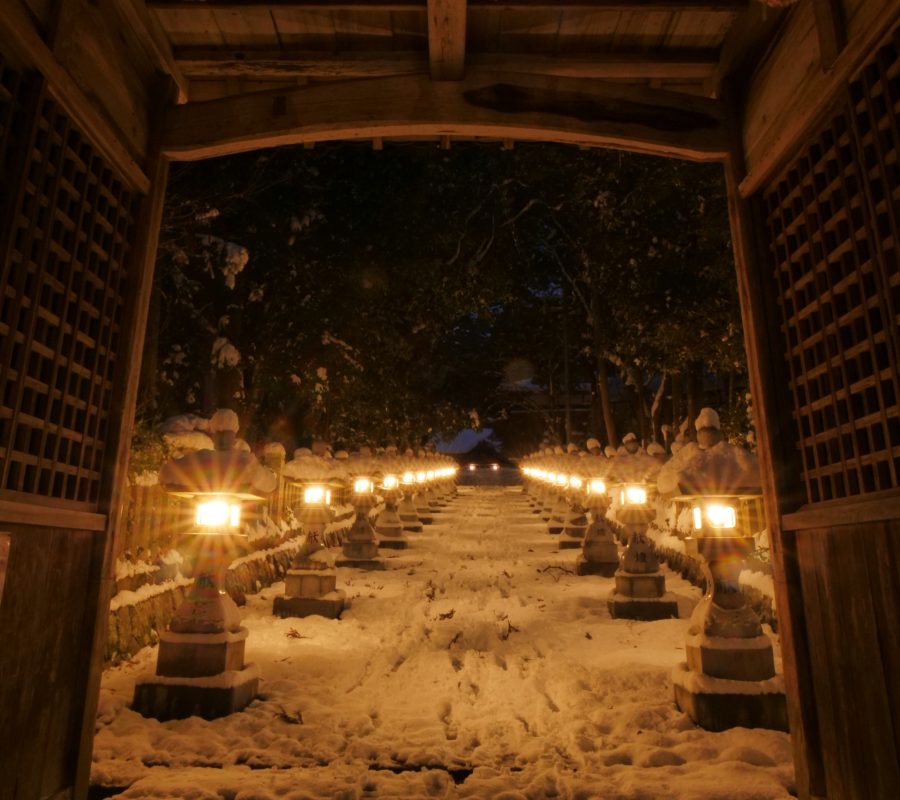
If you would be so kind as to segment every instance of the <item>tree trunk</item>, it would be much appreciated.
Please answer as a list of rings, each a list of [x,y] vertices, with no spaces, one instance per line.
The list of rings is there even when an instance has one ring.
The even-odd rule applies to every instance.
[[[703,390],[703,366],[702,362],[692,362],[689,369],[688,382],[688,416],[689,422],[687,431],[691,434],[690,438],[694,439],[696,432],[694,424],[704,403]]]
[[[679,427],[684,417],[684,397],[683,376],[680,371],[672,373],[671,378],[672,418],[672,438],[677,435]]]
[[[567,445],[571,441],[572,433],[572,395],[570,361],[569,342],[569,331],[567,307],[568,303],[568,294],[567,291],[564,295],[564,302],[562,312],[563,371],[564,426],[564,440]]]
[[[601,353],[597,354],[597,385],[604,422],[607,444],[618,447],[619,441],[613,413],[608,380],[609,378],[607,361]]]

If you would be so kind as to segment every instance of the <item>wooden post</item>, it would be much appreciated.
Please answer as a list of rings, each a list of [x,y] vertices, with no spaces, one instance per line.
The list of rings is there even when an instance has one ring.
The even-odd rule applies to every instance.
[[[743,173],[741,151],[737,145],[725,165],[731,227],[758,444],[767,522],[770,540],[785,682],[799,796],[803,798],[825,797],[824,774],[804,609],[794,537],[782,529],[782,516],[797,509],[803,501],[798,452],[794,445],[795,437],[781,345],[772,333],[779,330],[774,303],[777,291],[759,246],[761,223],[751,203],[740,196],[738,185]]]
[[[92,576],[88,586],[98,587],[95,601],[89,604],[85,615],[94,622],[86,625],[90,638],[91,660],[86,682],[86,696],[82,721],[75,789],[75,798],[86,797],[89,784],[94,729],[104,658],[109,604],[115,585],[114,564],[118,538],[121,534],[127,491],[127,473],[140,373],[139,365],[142,353],[168,173],[168,159],[162,153],[156,136],[148,163],[149,192],[141,203],[135,244],[131,254],[130,287],[127,310],[123,317],[122,343],[117,361],[115,383],[119,390],[110,413],[112,435],[106,456],[105,485],[101,488],[108,520],[105,537],[97,537],[91,565]],[[168,80],[157,90],[154,119],[160,120],[169,101],[174,95],[172,85]]]

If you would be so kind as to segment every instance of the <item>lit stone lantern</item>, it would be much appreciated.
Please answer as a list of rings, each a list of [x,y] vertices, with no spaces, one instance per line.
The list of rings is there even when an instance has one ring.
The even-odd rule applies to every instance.
[[[402,470],[400,477],[400,500],[398,504],[398,514],[401,520],[403,532],[412,533],[421,533],[424,528],[420,519],[413,499],[416,485],[416,474],[414,470],[414,459],[411,455],[411,451],[407,451],[400,463]]]
[[[428,478],[426,469],[420,454],[416,459],[414,473],[414,484],[415,490],[413,496],[413,501],[419,521],[424,525],[429,525],[433,523],[433,516],[427,489]]]
[[[375,531],[378,537],[378,547],[390,549],[406,549],[409,545],[409,541],[403,531],[403,522],[398,512],[398,498],[400,494],[400,478],[395,472],[387,471],[381,480],[380,491],[384,499],[384,509],[379,513],[375,523]],[[390,470],[394,463],[385,464],[386,470]]]
[[[336,560],[336,566],[372,570],[385,569],[384,561],[378,557],[378,547],[376,534],[369,518],[369,513],[378,504],[373,477],[363,473],[361,467],[371,467],[370,460],[357,455],[348,465],[351,481],[352,503],[356,511],[355,520],[342,545],[342,557]]]
[[[698,443],[682,448],[678,455],[678,503],[691,505],[692,535],[685,540],[686,552],[700,559],[707,581],[707,594],[694,610],[686,639],[686,661],[672,671],[676,704],[699,725],[712,731],[735,727],[763,727],[788,730],[783,680],[776,672],[772,642],[764,633],[756,613],[746,604],[738,581],[744,560],[755,548],[754,534],[763,526],[760,480],[757,461],[749,452],[724,442],[718,431],[718,416],[709,409],[704,409],[697,421]],[[661,485],[668,489],[667,476],[661,475]]]
[[[665,575],[660,571],[657,557],[646,534],[647,529],[657,513],[651,502],[654,490],[650,483],[659,471],[660,465],[657,460],[642,453],[617,455],[615,467],[617,479],[622,481],[616,489],[616,518],[627,534],[627,545],[622,556],[619,569],[615,572],[615,588],[607,600],[611,617],[650,621],[679,616],[676,598],[665,590]]]
[[[572,468],[578,472],[570,475],[566,489],[566,497],[568,505],[566,516],[564,520],[562,535],[559,542],[559,549],[577,549],[582,547],[584,537],[589,521],[583,504],[586,494],[588,482],[584,475],[584,465],[580,463]]]
[[[601,476],[607,474],[609,469],[608,458],[590,457],[590,463],[586,467],[590,476],[587,483],[586,504],[591,520],[585,534],[581,553],[576,561],[576,575],[599,575],[612,578],[619,566],[619,556],[613,526],[605,517],[611,501],[605,482]]]
[[[193,585],[161,637],[155,675],[140,679],[135,687],[133,708],[143,715],[163,720],[196,716],[212,719],[239,711],[256,696],[259,676],[255,665],[243,662],[248,630],[241,625],[240,615],[232,599],[223,590],[225,572],[237,552],[245,506],[263,501],[276,487],[276,475],[261,465],[252,453],[234,447],[238,420],[233,411],[218,411],[209,424],[217,449],[198,451],[166,463],[160,470],[159,484],[175,496],[191,502],[189,531],[195,536],[196,554]]]
[[[331,480],[331,470],[325,460],[305,449],[296,452],[293,460],[284,466],[284,474],[292,491],[298,495],[293,507],[295,516],[302,524],[307,536],[306,547],[299,552],[285,578],[285,593],[283,597],[276,597],[273,602],[273,613],[278,616],[302,617],[316,615],[334,619],[339,618],[345,606],[345,593],[336,588],[336,572],[325,562],[311,558],[312,551],[324,546],[326,528],[333,518],[332,500],[334,485]]]
[[[570,476],[569,471],[573,468],[562,447],[557,446],[554,450],[555,456],[554,461],[556,468],[552,475],[552,494],[553,498],[548,521],[548,532],[553,535],[561,534],[565,524],[565,519],[568,512],[569,504],[566,497],[566,489],[569,483]]]

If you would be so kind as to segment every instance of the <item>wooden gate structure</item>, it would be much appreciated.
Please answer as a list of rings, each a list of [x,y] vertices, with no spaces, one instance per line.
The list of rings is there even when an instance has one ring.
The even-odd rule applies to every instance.
[[[393,140],[426,139],[445,149],[458,139],[554,141],[721,162],[726,174],[774,561],[799,796],[877,800],[900,797],[900,177],[900,9],[898,0],[802,0],[785,8],[767,8],[755,0],[38,0],[0,0],[0,531],[9,547],[0,600],[0,799],[65,798],[86,796],[112,565],[167,164],[278,144],[364,138],[380,149]]]

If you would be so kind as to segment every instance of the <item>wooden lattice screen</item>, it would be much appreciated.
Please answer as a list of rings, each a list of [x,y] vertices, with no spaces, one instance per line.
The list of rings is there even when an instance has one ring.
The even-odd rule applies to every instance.
[[[900,183],[900,29],[848,87],[845,105],[815,140],[764,193],[770,262],[779,287],[785,345],[808,502],[813,503],[900,488],[900,379],[898,375],[900,344]]]
[[[0,232],[3,259],[0,277],[0,498],[24,500],[40,495],[44,500],[70,501],[85,509],[94,509],[99,501],[101,470],[111,396],[112,375],[123,306],[126,255],[133,232],[136,201],[38,82],[28,88],[33,108],[17,115],[25,118],[10,125],[6,116],[16,116],[14,88],[21,79],[1,69],[3,88],[0,124],[23,137],[11,151],[19,154],[4,182],[15,208],[9,229]]]

